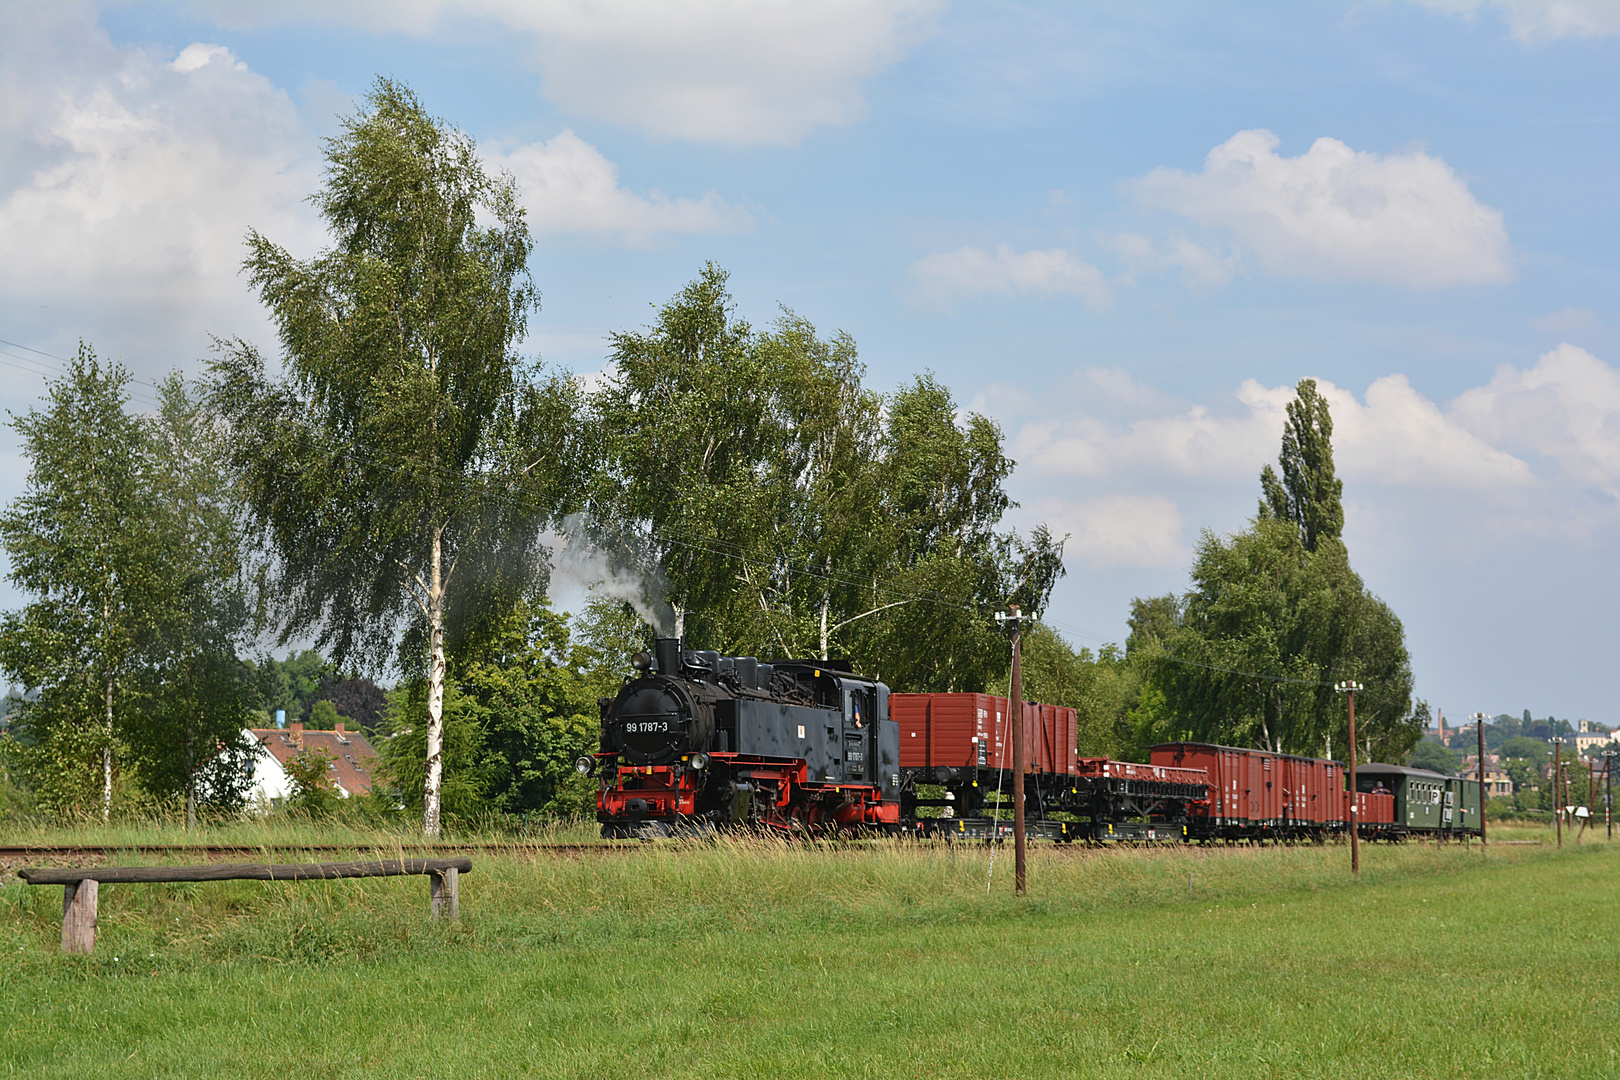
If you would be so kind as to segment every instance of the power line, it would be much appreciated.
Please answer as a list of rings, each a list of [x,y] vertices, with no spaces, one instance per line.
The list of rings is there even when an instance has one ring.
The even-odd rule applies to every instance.
[[[793,573],[832,585],[861,590],[871,587],[875,596],[911,602],[921,602],[975,614],[978,605],[960,602],[946,594],[932,591],[900,590],[884,580],[860,581],[815,569],[810,555],[794,561],[779,555],[767,558],[748,554],[743,548],[717,538],[687,539],[668,527],[660,530],[648,529],[646,539],[702,554],[727,559],[761,570],[775,570],[785,562],[794,562]],[[1174,664],[1276,683],[1320,688],[1333,686],[1333,682],[1264,674],[1200,662],[1166,653],[1159,658]],[[357,458],[377,467],[405,474],[408,467],[402,456],[366,447],[351,441],[339,454]],[[68,374],[54,365],[0,350],[0,354],[20,363],[0,359],[0,364],[43,376]],[[484,498],[544,517],[546,510],[530,501],[491,491]],[[1057,620],[1038,620],[1055,629],[1104,643],[1107,638]],[[73,363],[70,359],[0,337],[0,344],[63,363]],[[425,472],[447,481],[462,479],[447,469],[423,469],[411,462],[407,470],[420,477]],[[130,398],[157,407],[160,402],[130,393]],[[152,382],[130,378],[127,382],[158,389]]]
[[[74,360],[18,343],[0,337],[0,345],[22,350],[60,363],[54,364],[28,356],[22,356],[0,349],[0,356],[8,356],[19,363],[0,360],[0,364],[47,378],[68,376],[69,372],[58,364],[72,364]],[[161,407],[160,402],[147,395],[131,392],[126,387],[125,392],[129,399],[156,408]],[[126,384],[144,386],[156,391],[161,388],[156,384],[130,376],[126,380]]]

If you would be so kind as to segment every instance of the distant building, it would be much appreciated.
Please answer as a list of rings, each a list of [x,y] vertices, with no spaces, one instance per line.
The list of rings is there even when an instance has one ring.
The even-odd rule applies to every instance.
[[[1600,751],[1611,743],[1615,741],[1615,736],[1611,733],[1591,731],[1586,721],[1581,721],[1582,730],[1567,738],[1573,745],[1577,755],[1586,755],[1595,750]]]
[[[1505,797],[1512,795],[1512,782],[1510,776],[1501,769],[1498,755],[1486,754],[1485,759],[1485,787],[1488,797]],[[1465,756],[1462,760],[1462,766],[1458,775],[1467,779],[1479,779],[1478,754]]]
[[[305,729],[301,722],[294,721],[286,728],[247,729],[247,733],[258,746],[254,764],[254,776],[250,799],[271,806],[280,805],[290,792],[291,786],[284,765],[302,750],[325,751],[330,762],[329,773],[342,798],[369,793],[372,786],[372,768],[376,753],[363,733],[347,731],[341,720],[333,730]]]

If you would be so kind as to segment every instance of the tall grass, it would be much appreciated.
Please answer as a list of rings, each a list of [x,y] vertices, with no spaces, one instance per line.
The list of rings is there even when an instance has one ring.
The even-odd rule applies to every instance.
[[[0,1064],[19,1075],[220,1076],[554,1076],[563,1077],[942,1076],[1620,1076],[1612,1030],[1620,924],[1613,900],[1620,848],[1589,836],[1578,846],[1364,845],[1361,880],[1351,880],[1343,845],[1291,848],[1031,849],[1029,896],[1013,897],[1011,850],[913,843],[813,844],[735,837],[561,856],[537,848],[474,858],[456,925],[431,924],[423,879],[103,887],[96,955],[59,956],[60,891],[11,883],[0,890]]]
[[[3,833],[4,844],[22,846],[91,846],[115,850],[145,846],[217,845],[292,849],[338,845],[358,847],[470,843],[578,843],[599,841],[599,826],[594,822],[571,820],[537,820],[530,824],[495,825],[447,821],[437,841],[422,836],[420,820],[401,818],[374,820],[358,816],[313,817],[296,811],[281,811],[265,816],[234,816],[187,829],[182,816],[151,816],[118,820],[106,825],[98,821],[50,824],[35,822],[11,825]]]

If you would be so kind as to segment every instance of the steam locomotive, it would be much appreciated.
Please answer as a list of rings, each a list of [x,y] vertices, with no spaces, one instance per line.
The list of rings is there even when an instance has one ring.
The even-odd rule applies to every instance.
[[[604,837],[660,836],[742,825],[797,832],[828,827],[898,831],[900,820],[899,726],[889,717],[889,689],[883,683],[812,660],[763,663],[752,657],[722,657],[715,651],[685,649],[680,639],[658,639],[652,654],[639,653],[631,661],[636,671],[615,697],[601,699],[601,751],[577,762],[580,773],[599,776],[598,815]]]
[[[1058,841],[1315,840],[1355,828],[1367,839],[1398,839],[1412,834],[1478,835],[1480,806],[1477,783],[1394,766],[1364,765],[1354,794],[1347,791],[1342,763],[1250,749],[1181,743],[1153,747],[1148,764],[1078,756],[1076,711],[975,693],[891,694],[887,685],[825,660],[767,662],[686,648],[679,639],[658,639],[653,652],[632,658],[636,672],[613,698],[601,698],[601,750],[576,763],[581,774],[599,777],[597,813],[604,838],[655,837],[742,827],[798,833],[837,828],[991,840],[1010,834],[1013,735],[1023,737],[1026,817],[1031,835]]]

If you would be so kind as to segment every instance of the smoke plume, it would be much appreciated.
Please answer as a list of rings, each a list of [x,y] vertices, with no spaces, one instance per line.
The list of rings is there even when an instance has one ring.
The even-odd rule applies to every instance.
[[[637,550],[632,539],[603,537],[582,515],[575,514],[566,518],[545,540],[552,553],[551,589],[553,593],[573,587],[601,596],[626,602],[661,637],[675,637],[674,610],[666,598],[666,585],[654,559]]]

